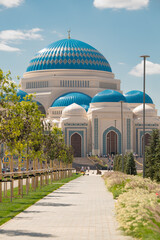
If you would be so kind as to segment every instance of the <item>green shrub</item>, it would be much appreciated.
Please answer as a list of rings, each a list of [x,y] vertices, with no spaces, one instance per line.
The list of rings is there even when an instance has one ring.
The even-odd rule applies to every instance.
[[[127,154],[125,165],[125,172],[126,174],[135,175],[137,174],[136,166],[134,158],[133,153],[128,153],[130,154]]]
[[[146,157],[146,164],[145,168],[146,176],[147,177],[151,178],[153,180],[160,181],[160,138],[159,131],[158,129],[154,129],[151,136],[150,147],[149,145],[146,149],[145,155]]]

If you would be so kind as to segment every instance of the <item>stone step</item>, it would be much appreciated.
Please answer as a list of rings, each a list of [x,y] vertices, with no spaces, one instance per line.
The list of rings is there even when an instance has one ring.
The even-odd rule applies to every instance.
[[[83,167],[81,166],[88,168],[86,167],[90,167],[90,169],[95,170],[96,168],[96,167],[95,163],[91,160],[87,158],[74,158],[74,160],[72,164],[73,168],[76,168],[78,170],[79,168],[79,170]]]

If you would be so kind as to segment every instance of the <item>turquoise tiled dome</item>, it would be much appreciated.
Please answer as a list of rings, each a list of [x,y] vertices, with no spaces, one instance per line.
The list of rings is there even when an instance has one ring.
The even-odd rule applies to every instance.
[[[126,102],[126,99],[125,98],[121,93],[114,90],[106,89],[108,90],[105,90],[101,92],[98,93],[93,97],[91,102],[93,103],[100,102],[117,102],[121,101]]]
[[[23,101],[25,96],[28,95],[27,93],[20,89],[18,89],[17,92],[17,96],[20,97],[20,102]]]
[[[63,95],[62,95],[55,100],[52,104],[51,107],[60,107],[69,106],[70,104],[75,103],[81,106],[87,111],[92,98],[89,96],[83,93],[77,92],[69,92],[71,93],[67,93]]]
[[[127,102],[130,103],[143,103],[143,92],[138,90],[134,90],[130,91],[125,94],[124,95],[126,99]],[[149,95],[147,94],[145,94],[145,103],[153,104],[153,102]]]
[[[49,45],[45,48],[39,51],[33,58],[30,62],[28,67],[26,71],[28,72],[33,71],[51,69],[79,69],[96,70],[103,71],[112,72],[110,65],[104,56],[97,50],[88,44],[78,40],[72,39],[64,39],[55,42]]]

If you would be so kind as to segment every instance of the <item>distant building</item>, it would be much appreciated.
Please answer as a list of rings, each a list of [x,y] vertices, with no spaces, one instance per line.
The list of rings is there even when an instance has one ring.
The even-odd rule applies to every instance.
[[[122,153],[122,146],[121,111],[123,114],[123,152],[134,152],[139,155],[142,155],[143,128],[142,123],[143,107],[142,109],[143,97],[143,93],[137,90],[133,90],[123,95],[120,86],[120,80],[116,79],[106,58],[97,50],[88,44],[78,40],[70,39],[64,39],[53,43],[37,53],[30,62],[28,67],[21,80],[21,89],[28,93],[36,93],[36,99],[42,112],[46,113],[46,117],[51,123],[61,127],[65,136],[66,143],[73,146],[75,152],[75,156],[82,157],[91,154],[103,156],[109,154]],[[160,122],[155,106],[151,98],[146,93],[146,144],[149,144],[150,135],[153,129],[159,128]]]

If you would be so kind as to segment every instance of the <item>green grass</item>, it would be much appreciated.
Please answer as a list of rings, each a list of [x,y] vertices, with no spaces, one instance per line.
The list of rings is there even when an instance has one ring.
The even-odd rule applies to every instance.
[[[115,184],[107,190],[110,190],[108,191],[112,192],[114,200],[115,198],[116,200],[119,196],[120,195],[124,193],[125,191],[126,193],[125,187],[126,183],[131,181],[129,180],[131,179],[127,179],[120,184]]]
[[[27,208],[35,203],[50,193],[59,188],[66,183],[80,176],[80,174],[76,175],[77,174],[73,174],[71,177],[67,178],[57,181],[55,181],[51,184],[43,186],[42,188],[39,187],[35,190],[37,191],[30,191],[28,195],[25,194],[26,187],[24,186],[23,185],[23,190],[24,194],[23,198],[19,197],[18,196],[18,188],[14,188],[14,193],[13,193],[15,197],[12,202],[10,202],[10,198],[4,198],[2,199],[2,203],[0,203],[0,225],[1,225],[8,221],[18,214],[23,211]],[[9,189],[8,191],[8,197],[9,195]]]
[[[131,234],[129,235],[137,239],[146,240],[160,240],[160,233],[156,232],[156,230],[154,230],[152,225],[151,224],[149,228],[149,226],[144,226],[142,222],[142,224],[138,224],[137,230],[136,233]]]
[[[118,198],[120,194],[124,193],[124,189],[125,183],[121,183],[123,184],[116,184],[110,188],[109,189],[110,192],[112,192],[113,196],[114,199]]]

